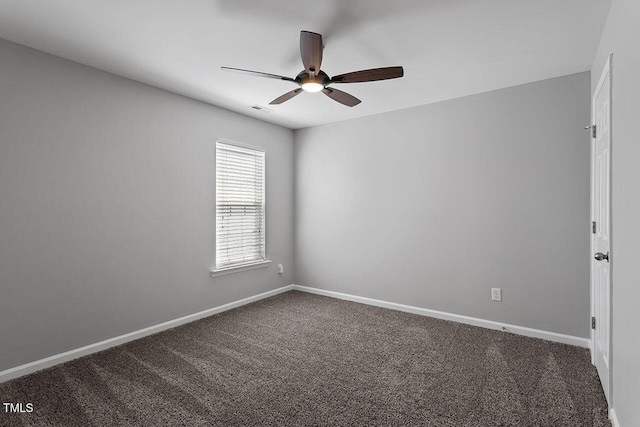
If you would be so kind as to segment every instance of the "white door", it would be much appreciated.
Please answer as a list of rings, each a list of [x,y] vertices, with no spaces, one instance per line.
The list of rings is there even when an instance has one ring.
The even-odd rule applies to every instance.
[[[592,315],[595,319],[595,329],[592,330],[593,360],[601,380],[605,395],[610,405],[611,374],[611,266],[610,261],[611,217],[610,213],[611,201],[610,181],[611,169],[611,84],[610,58],[606,64],[592,100],[593,127],[592,164],[592,183],[591,187],[592,203],[592,257],[591,261],[592,299]]]

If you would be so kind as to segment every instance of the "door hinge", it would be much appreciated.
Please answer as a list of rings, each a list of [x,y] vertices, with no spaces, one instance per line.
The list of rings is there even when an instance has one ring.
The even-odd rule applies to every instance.
[[[597,318],[593,317],[591,319],[591,328],[595,330],[596,328],[596,319]]]
[[[594,124],[592,127],[592,138],[594,138],[595,140],[597,133],[597,126]]]
[[[596,234],[596,221],[592,221],[592,234]]]

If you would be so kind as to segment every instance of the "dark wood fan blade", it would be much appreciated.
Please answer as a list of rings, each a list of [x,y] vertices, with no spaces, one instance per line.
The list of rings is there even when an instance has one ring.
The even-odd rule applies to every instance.
[[[318,75],[321,66],[323,49],[322,36],[319,34],[307,31],[301,31],[300,36],[300,49],[302,61],[306,71],[314,75]]]
[[[283,76],[255,71],[236,68],[226,67],[221,67],[222,71],[227,71],[234,72],[261,77],[276,79],[295,82],[295,80],[291,78]]]
[[[330,88],[326,88],[321,91],[332,99],[342,104],[347,106],[352,107],[362,102],[357,98],[345,92],[335,89]]]
[[[388,67],[364,70],[347,73],[335,76],[331,79],[331,83],[347,83],[366,82],[390,79],[403,77],[404,74],[403,67],[399,66],[392,67]]]
[[[286,93],[270,102],[271,106],[272,105],[280,104],[296,96],[300,93],[302,92],[302,88],[298,88],[296,89]]]

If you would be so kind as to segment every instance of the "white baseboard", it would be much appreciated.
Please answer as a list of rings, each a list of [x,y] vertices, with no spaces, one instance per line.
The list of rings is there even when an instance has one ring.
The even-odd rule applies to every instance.
[[[301,291],[331,297],[365,304],[385,308],[426,316],[497,330],[501,330],[520,335],[542,339],[587,348],[591,347],[589,339],[519,326],[450,313],[374,299],[347,294],[321,289],[297,285],[293,285],[293,289]]]
[[[614,408],[610,408],[609,411],[609,418],[612,424],[612,427],[621,427],[621,425],[618,420],[617,415]]]
[[[0,383],[87,355],[113,347],[156,333],[260,300],[292,290],[296,290],[375,306],[477,326],[497,330],[502,330],[516,334],[588,348],[591,343],[588,339],[502,323],[444,312],[379,300],[315,288],[297,285],[289,285],[283,287],[206,310],[99,342],[5,370],[0,372]],[[610,415],[615,426],[619,426],[615,420],[615,412],[612,408]]]
[[[253,296],[172,320],[146,328],[112,338],[62,353],[12,368],[0,372],[0,383],[25,375],[84,356],[132,341],[143,337],[169,329],[241,306],[266,298],[292,290],[294,285],[288,285],[283,287],[269,291]]]

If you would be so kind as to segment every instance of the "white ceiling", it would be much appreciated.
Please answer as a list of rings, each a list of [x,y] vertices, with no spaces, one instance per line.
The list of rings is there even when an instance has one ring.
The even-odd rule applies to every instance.
[[[0,37],[21,44],[135,80],[294,129],[426,104],[467,95],[583,71],[590,70],[611,0],[271,0],[54,0],[0,0]],[[360,105],[350,108],[334,102],[322,94],[304,93],[280,106],[268,106],[271,100],[296,87],[290,82],[258,78],[220,71],[221,66],[238,67],[294,77],[303,68],[299,56],[299,30],[323,33],[325,46],[322,68],[329,76],[369,68],[398,65],[405,66],[405,77],[401,79],[367,83],[345,84],[338,87],[363,100]],[[272,113],[256,112],[249,107],[256,104],[272,108]]]

